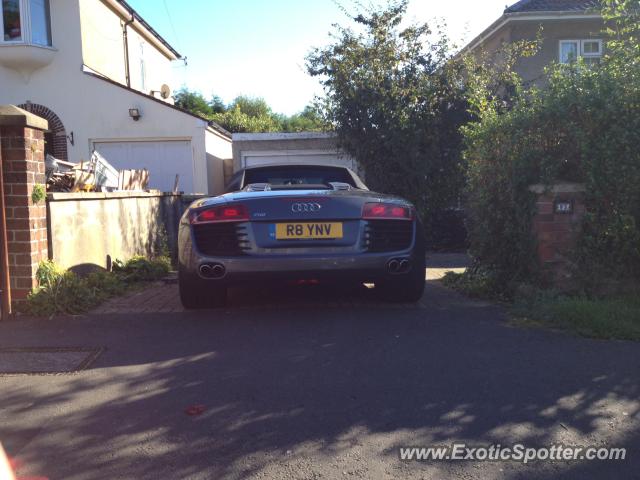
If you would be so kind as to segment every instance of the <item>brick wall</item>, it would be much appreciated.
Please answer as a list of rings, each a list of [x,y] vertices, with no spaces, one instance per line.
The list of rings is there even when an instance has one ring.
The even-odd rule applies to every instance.
[[[548,188],[538,185],[532,186],[531,190],[537,194],[536,206],[537,212],[533,220],[533,232],[537,241],[537,251],[538,259],[548,277],[549,281],[559,287],[563,288],[570,287],[572,256],[581,231],[582,220],[585,213],[584,194],[584,186],[577,184],[560,184]],[[570,209],[565,208],[570,205]]]
[[[29,292],[36,284],[35,275],[39,262],[48,258],[48,249],[46,211],[46,203],[43,199],[36,206],[31,199],[35,184],[45,184],[44,145],[44,129],[47,123],[13,107],[5,117],[0,110],[0,158],[2,162],[4,186],[10,284],[13,304],[24,300]],[[39,128],[30,127],[36,124]]]
[[[50,151],[52,155],[58,159],[64,160],[68,160],[67,139],[65,127],[59,117],[51,110],[43,105],[31,103],[28,103],[17,106],[38,116],[47,120],[49,130],[52,134],[51,139]]]

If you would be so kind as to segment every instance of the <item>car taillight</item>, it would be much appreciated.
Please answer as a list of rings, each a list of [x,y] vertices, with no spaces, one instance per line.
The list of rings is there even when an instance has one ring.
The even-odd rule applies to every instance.
[[[247,209],[244,205],[223,205],[192,212],[190,218],[191,224],[196,224],[222,222],[232,222],[245,221],[249,220],[249,217]]]
[[[374,219],[399,220],[412,220],[414,217],[414,209],[410,207],[393,204],[383,203],[366,203],[363,208],[362,217],[364,219],[370,220]]]

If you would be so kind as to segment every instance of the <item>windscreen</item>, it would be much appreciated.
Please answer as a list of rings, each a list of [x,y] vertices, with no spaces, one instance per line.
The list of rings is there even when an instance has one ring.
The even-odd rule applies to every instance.
[[[269,183],[272,188],[280,186],[285,187],[299,185],[324,185],[330,188],[330,182],[336,182],[347,183],[353,187],[357,187],[352,177],[346,169],[338,167],[310,166],[280,166],[278,167],[270,167],[250,169],[246,170],[244,184],[246,185],[254,183]]]

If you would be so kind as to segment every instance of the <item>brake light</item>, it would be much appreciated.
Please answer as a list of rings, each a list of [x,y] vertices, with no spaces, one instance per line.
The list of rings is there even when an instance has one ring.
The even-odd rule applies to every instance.
[[[229,222],[248,221],[249,217],[247,209],[244,205],[225,205],[192,212],[190,218],[191,224],[195,224],[221,222]]]
[[[363,208],[362,218],[370,220],[373,219],[402,220],[412,220],[414,217],[414,211],[413,207],[401,206],[395,204],[379,203],[366,203]]]

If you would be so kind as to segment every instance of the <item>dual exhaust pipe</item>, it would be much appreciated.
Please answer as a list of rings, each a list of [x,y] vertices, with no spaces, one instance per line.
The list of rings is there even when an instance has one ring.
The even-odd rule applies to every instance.
[[[400,259],[391,259],[387,264],[387,272],[393,274],[400,274],[405,273],[409,271],[411,266],[409,259],[404,258]]]
[[[226,268],[221,263],[205,263],[199,266],[199,275],[206,279],[220,279],[224,277],[226,273]],[[389,274],[400,274],[407,273],[411,267],[411,263],[409,259],[405,258],[400,258],[396,259],[392,259],[387,262],[386,269]]]
[[[210,279],[219,279],[225,276],[226,272],[226,268],[222,264],[216,263],[205,263],[199,266],[199,273],[203,278]]]

